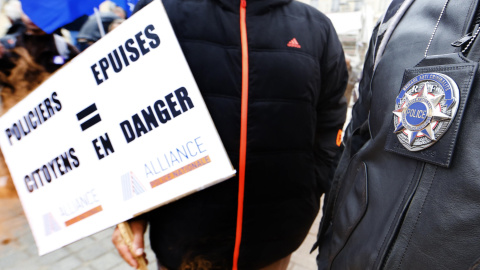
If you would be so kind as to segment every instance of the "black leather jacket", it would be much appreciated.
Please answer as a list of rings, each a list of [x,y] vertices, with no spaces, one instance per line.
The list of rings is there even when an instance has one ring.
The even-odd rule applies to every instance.
[[[468,39],[457,47],[450,45],[474,29],[477,5],[477,0],[450,0],[438,26],[425,59],[425,52],[444,4],[445,0],[413,0],[399,22],[395,27],[395,14],[400,14],[402,1],[394,0],[383,21],[375,30],[365,64],[364,75],[360,85],[360,99],[354,107],[352,120],[345,135],[345,148],[327,203],[319,234],[319,254],[317,258],[319,269],[468,269],[474,265],[480,256],[480,119],[480,75],[476,69],[480,47],[479,37],[467,50],[465,54],[459,53],[470,43]],[[398,140],[393,120],[398,96],[406,82],[413,76],[410,69],[425,73],[432,71],[431,66],[439,73],[452,74],[459,88],[458,110],[450,127],[432,146],[420,151],[409,152]],[[393,34],[386,39],[391,29]]]

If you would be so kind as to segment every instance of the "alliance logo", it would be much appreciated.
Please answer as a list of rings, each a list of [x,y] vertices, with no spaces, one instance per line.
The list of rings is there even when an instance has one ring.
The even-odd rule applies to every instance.
[[[457,112],[459,101],[459,91],[457,85],[449,76],[438,73],[427,73],[416,76],[403,87],[396,100],[395,110],[393,111],[395,131],[399,140],[406,149],[410,151],[419,151],[429,147],[439,140],[449,127]]]
[[[124,202],[132,198],[145,192],[146,190],[145,188],[135,175],[134,175],[132,171],[121,176],[122,190]]]

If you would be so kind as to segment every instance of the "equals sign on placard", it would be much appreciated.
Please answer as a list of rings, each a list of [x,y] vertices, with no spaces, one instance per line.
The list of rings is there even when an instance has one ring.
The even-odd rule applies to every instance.
[[[81,126],[82,131],[84,131],[89,128],[101,121],[100,115],[97,112],[97,114],[91,117],[79,125]],[[80,121],[90,115],[97,111],[97,108],[94,102],[93,104],[84,109],[78,113],[77,112],[77,117],[78,121]]]

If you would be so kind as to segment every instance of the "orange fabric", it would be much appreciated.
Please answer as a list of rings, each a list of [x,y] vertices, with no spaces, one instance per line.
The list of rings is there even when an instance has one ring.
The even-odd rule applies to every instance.
[[[337,134],[336,143],[337,146],[340,147],[342,142],[342,138],[343,132],[342,130],[339,130]]]
[[[244,190],[245,182],[246,144],[247,146],[247,127],[248,105],[248,73],[249,69],[248,62],[248,50],[246,24],[246,0],[241,0],[240,11],[240,27],[242,51],[242,92],[241,115],[240,153],[239,162],[239,179],[238,202],[237,217],[236,236],[233,261],[233,270],[238,269],[238,262],[240,247],[242,233],[243,213]]]

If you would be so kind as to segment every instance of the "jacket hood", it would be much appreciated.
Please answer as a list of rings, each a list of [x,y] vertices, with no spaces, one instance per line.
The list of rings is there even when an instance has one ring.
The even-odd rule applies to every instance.
[[[285,5],[293,1],[294,0],[246,0],[247,4],[247,14],[255,14],[262,13],[270,9],[278,6]],[[240,5],[241,0],[216,0],[226,9],[230,11],[238,13]]]

